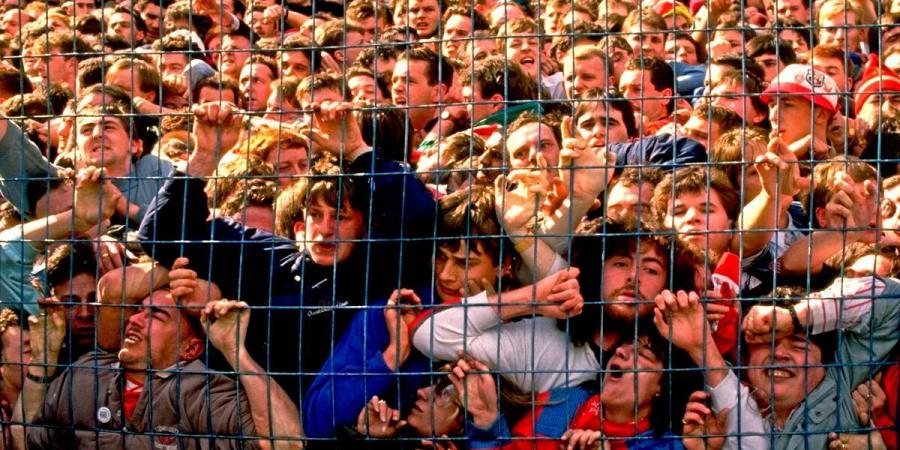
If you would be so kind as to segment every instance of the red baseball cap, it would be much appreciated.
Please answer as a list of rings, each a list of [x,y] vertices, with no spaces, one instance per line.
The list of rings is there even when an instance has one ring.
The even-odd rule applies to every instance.
[[[815,69],[811,65],[793,64],[785,67],[761,95],[761,99],[769,104],[779,96],[800,96],[828,111],[834,113],[838,111],[838,90],[835,81],[828,75]]]

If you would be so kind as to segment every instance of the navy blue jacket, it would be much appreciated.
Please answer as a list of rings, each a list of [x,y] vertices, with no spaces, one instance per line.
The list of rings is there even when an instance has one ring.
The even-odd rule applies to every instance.
[[[616,166],[643,166],[672,169],[693,163],[700,163],[707,162],[707,152],[701,143],[686,137],[680,137],[676,139],[672,134],[662,134],[641,138],[630,142],[612,144],[608,146],[608,150],[616,155]]]
[[[433,235],[436,206],[430,192],[416,177],[396,162],[385,160],[370,152],[359,157],[344,172],[359,174],[357,187],[367,195],[371,222],[368,235],[372,242],[358,243],[348,260],[334,266],[318,266],[303,252],[299,252],[294,242],[262,231],[247,228],[228,219],[207,220],[208,212],[203,180],[179,176],[167,181],[142,223],[140,235],[145,251],[162,264],[169,267],[178,256],[187,256],[200,277],[216,282],[225,297],[245,300],[254,308],[247,340],[248,349],[258,362],[275,376],[288,393],[296,399],[319,370],[350,323],[358,306],[366,305],[368,300],[385,298],[399,285],[423,285],[412,280],[418,276],[430,279],[431,272],[418,259],[429,260],[432,252],[420,250],[429,240],[405,241],[400,239],[429,237]]]

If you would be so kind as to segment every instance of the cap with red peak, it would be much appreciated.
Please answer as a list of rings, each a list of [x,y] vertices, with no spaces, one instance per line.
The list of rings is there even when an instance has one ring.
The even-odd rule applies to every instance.
[[[683,4],[673,0],[661,0],[654,5],[653,9],[663,17],[676,16],[682,16],[689,22],[693,21],[693,16],[691,11]]]
[[[818,106],[832,113],[837,112],[838,106],[838,89],[834,80],[826,74],[815,69],[811,65],[793,64],[785,67],[782,71],[760,96],[765,103],[770,103],[779,96],[801,96]]]
[[[872,54],[869,58],[861,78],[857,85],[856,92],[854,96],[855,112],[858,114],[867,100],[872,94],[888,92],[900,92],[900,76],[895,72],[883,64],[881,64],[877,54]]]

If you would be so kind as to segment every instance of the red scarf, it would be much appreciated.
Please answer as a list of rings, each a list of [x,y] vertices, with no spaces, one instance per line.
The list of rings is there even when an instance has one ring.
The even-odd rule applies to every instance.
[[[130,421],[144,386],[130,379],[126,376],[126,384],[123,395],[123,404],[126,420]]]
[[[601,399],[599,394],[595,394],[588,399],[579,409],[569,427],[571,429],[599,430],[610,445],[611,450],[627,449],[626,439],[633,437],[651,430],[651,424],[648,418],[642,419],[636,423],[618,423],[607,420],[601,420]]]

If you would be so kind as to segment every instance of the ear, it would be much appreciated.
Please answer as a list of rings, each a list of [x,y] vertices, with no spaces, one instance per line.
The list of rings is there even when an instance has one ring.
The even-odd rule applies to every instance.
[[[344,60],[344,51],[342,50],[335,50],[334,53],[333,57],[335,61],[339,64],[341,64]]]
[[[436,91],[435,92],[436,97],[433,99],[436,103],[441,100],[445,98],[449,90],[448,85],[439,83],[435,87]]]
[[[203,354],[204,348],[203,341],[196,337],[192,337],[182,344],[182,348],[179,357],[181,361],[192,361],[198,358]]]
[[[298,237],[299,236],[305,233],[305,222],[301,220],[297,220],[293,225],[292,229],[295,240],[299,240]]]
[[[141,157],[143,150],[143,143],[141,139],[135,137],[132,142],[131,154],[133,158],[137,159]]]
[[[671,88],[667,88],[660,91],[663,97],[672,97],[673,93],[673,91]],[[677,99],[671,99],[669,100],[676,101],[677,101]]]
[[[815,210],[815,215],[817,224],[822,228],[826,228],[830,227],[830,223],[827,215],[825,207],[816,207]]]
[[[834,115],[823,108],[816,108],[815,112],[815,116],[814,118],[817,125],[827,126],[831,120]]]
[[[493,103],[491,105],[493,111],[498,111],[504,108],[505,104],[505,100],[501,94],[495,94],[488,100]]]

